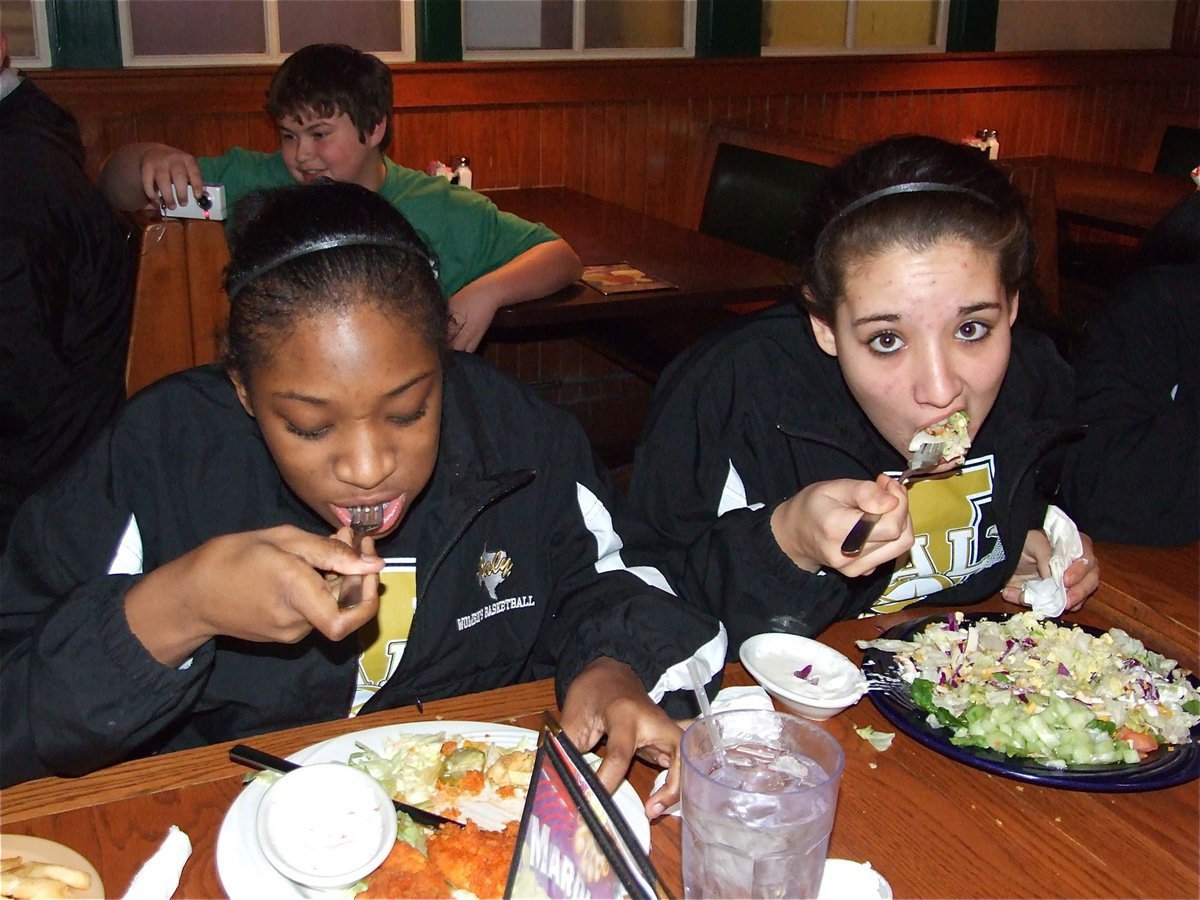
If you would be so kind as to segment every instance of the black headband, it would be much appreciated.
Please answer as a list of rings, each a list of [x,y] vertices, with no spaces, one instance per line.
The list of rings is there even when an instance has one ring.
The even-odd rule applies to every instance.
[[[307,255],[335,248],[360,246],[402,250],[423,260],[430,266],[436,279],[438,273],[436,261],[423,248],[411,241],[378,234],[351,233],[331,236],[304,242],[241,275],[229,287],[227,293],[229,302],[251,282],[287,263]]]
[[[908,182],[890,186],[864,195],[840,210],[826,223],[822,230],[822,236],[834,224],[854,212],[882,198],[898,194],[919,193],[955,193],[968,196],[995,210],[998,206],[994,200],[975,190],[960,185],[937,182]]]

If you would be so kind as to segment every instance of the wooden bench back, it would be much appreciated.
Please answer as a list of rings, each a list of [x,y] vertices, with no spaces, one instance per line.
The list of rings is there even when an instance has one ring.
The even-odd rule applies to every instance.
[[[1040,298],[1022,298],[1028,302],[1037,302],[1038,309],[1029,309],[1030,324],[1051,328],[1060,323],[1063,313],[1060,295],[1057,202],[1053,169],[1049,165],[1022,161],[1006,162],[1001,158],[1000,165],[1008,174],[1011,182],[1024,198],[1037,250],[1035,265],[1035,279],[1040,290]]]
[[[1139,164],[1140,170],[1184,178],[1190,177],[1191,170],[1200,164],[1200,116],[1181,110],[1168,110],[1156,114],[1148,131]]]
[[[230,256],[221,223],[201,220],[161,218],[156,214],[139,214],[135,217],[140,231],[140,249],[131,334],[126,371],[126,386],[128,395],[166,375],[217,360],[228,315],[228,306],[222,286],[222,276]]]
[[[688,220],[691,227],[780,259],[792,259],[791,235],[801,210],[825,171],[857,148],[852,142],[756,130],[718,122],[709,128],[709,136],[689,202]]]

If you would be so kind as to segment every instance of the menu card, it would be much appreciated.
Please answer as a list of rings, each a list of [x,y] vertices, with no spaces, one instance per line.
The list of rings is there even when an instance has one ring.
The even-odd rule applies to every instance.
[[[625,262],[610,264],[585,266],[581,279],[584,283],[606,295],[626,292],[673,289],[678,286],[647,274]]]
[[[536,759],[504,897],[628,897],[651,900],[668,896],[644,851],[587,762],[566,737],[545,728]]]

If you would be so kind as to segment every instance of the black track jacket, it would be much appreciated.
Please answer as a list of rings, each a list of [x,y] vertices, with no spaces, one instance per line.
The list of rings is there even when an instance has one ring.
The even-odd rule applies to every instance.
[[[295,646],[216,638],[197,650],[189,664],[176,669],[158,663],[130,631],[123,609],[123,596],[141,575],[219,535],[291,524],[321,535],[332,529],[291,494],[223,371],[206,366],[165,379],[140,393],[67,475],[30,499],[18,513],[7,554],[0,564],[0,694],[3,783],[87,772],[134,756],[194,746],[347,715],[355,686],[358,646],[353,637],[335,644],[315,631]],[[399,668],[364,708],[366,712],[556,675],[560,694],[586,664],[601,654],[630,663],[655,701],[669,697],[675,715],[692,714],[686,660],[697,655],[703,673],[720,672],[726,638],[717,621],[674,598],[658,570],[621,542],[628,533],[609,481],[575,420],[477,357],[455,353],[446,366],[440,449],[434,475],[399,530],[377,544],[380,555],[415,555],[418,560],[418,607]],[[503,551],[512,565],[492,600],[478,575],[482,555]]]
[[[786,631],[815,636],[834,621],[854,617],[868,609],[887,587],[893,568],[884,565],[871,575],[850,579],[835,571],[811,574],[795,566],[774,541],[769,519],[775,507],[809,484],[837,478],[874,479],[880,472],[902,470],[905,461],[884,441],[848,391],[836,360],[817,347],[808,318],[789,305],[769,309],[699,343],[674,362],[660,381],[636,455],[629,496],[632,508],[652,525],[680,594],[721,618],[729,631],[729,657],[735,660],[742,640],[762,631]],[[1057,480],[1054,448],[1077,430],[1070,426],[1073,384],[1071,370],[1043,335],[1015,330],[1012,357],[999,396],[972,449],[971,456],[990,455],[996,460],[992,504],[998,535],[981,552],[987,566],[930,598],[940,606],[976,603],[999,591],[1015,570],[1028,532],[1041,526]]]

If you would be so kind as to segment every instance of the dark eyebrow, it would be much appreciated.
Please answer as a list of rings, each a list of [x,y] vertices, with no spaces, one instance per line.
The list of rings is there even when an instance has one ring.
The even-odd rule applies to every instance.
[[[875,323],[894,323],[900,321],[901,317],[897,314],[885,313],[871,316],[866,316],[852,320],[852,326],[856,327],[861,325]],[[959,316],[969,315],[988,310],[998,310],[1002,307],[998,302],[990,301],[985,301],[977,303],[959,307]]]
[[[891,323],[898,322],[900,318],[899,314],[887,313],[862,317],[852,320],[851,324],[856,327],[860,325],[880,322]]]
[[[1001,304],[994,301],[985,301],[961,307],[959,308],[960,315],[968,315],[984,311],[1001,309]]]
[[[273,396],[281,399],[298,401],[318,406],[325,406],[329,402],[324,398],[313,396],[291,391],[275,392]],[[401,395],[420,382],[431,378],[434,374],[433,369],[417,375],[387,392],[385,396],[391,398]]]

